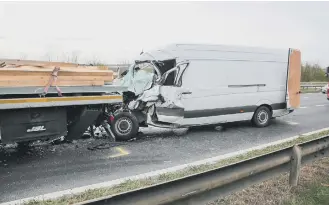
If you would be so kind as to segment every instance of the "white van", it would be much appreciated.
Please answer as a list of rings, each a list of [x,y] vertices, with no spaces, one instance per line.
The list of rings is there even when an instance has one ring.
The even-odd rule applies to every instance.
[[[299,107],[300,103],[301,52],[294,49],[274,49],[239,46],[213,45],[187,44],[174,44],[157,50],[143,53],[129,69],[125,81],[131,92],[137,94],[129,103],[129,108],[135,111],[140,110],[147,116],[145,120],[147,125],[163,127],[185,127],[218,124],[237,121],[251,120],[258,127],[268,126],[271,118],[278,117],[291,113],[294,109]],[[152,76],[148,71],[153,70]]]

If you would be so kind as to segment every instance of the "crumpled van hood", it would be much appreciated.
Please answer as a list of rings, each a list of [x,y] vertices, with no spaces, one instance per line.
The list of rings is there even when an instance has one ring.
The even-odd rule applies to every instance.
[[[128,88],[128,91],[133,92],[136,94],[134,95],[139,95],[143,93],[146,90],[150,89],[152,86],[155,75],[154,73],[151,73],[143,70],[135,71],[134,76],[132,71],[133,67],[132,65],[129,69],[129,72],[122,78],[118,84],[122,84],[120,85]]]

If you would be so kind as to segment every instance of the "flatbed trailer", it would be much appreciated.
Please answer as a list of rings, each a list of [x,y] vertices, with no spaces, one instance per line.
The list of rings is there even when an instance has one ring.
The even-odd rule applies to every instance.
[[[4,144],[11,143],[26,143],[37,140],[49,140],[58,138],[64,136],[69,140],[80,138],[83,134],[91,125],[100,126],[104,126],[105,130],[115,138],[112,133],[110,124],[115,118],[115,116],[129,118],[129,114],[123,113],[122,106],[123,99],[121,93],[128,89],[122,86],[106,85],[104,86],[83,86],[61,87],[62,96],[58,96],[56,88],[50,87],[45,96],[43,87],[30,87],[0,88],[0,142]]]

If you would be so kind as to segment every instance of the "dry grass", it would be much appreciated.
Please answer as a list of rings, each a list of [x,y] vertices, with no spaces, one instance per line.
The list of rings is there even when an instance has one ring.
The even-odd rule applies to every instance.
[[[318,160],[311,165],[306,166],[302,168],[299,183],[297,187],[291,188],[288,184],[288,174],[283,174],[277,177],[256,185],[254,185],[243,190],[208,204],[211,205],[280,205],[329,205],[329,186],[324,186],[329,183],[329,157]]]
[[[42,204],[44,205],[71,204],[84,201],[106,196],[112,195],[148,186],[153,185],[180,178],[199,173],[231,164],[235,163],[272,152],[285,148],[290,147],[296,144],[323,137],[329,135],[329,129],[312,135],[300,136],[299,138],[276,145],[270,146],[263,149],[251,151],[243,154],[222,160],[214,164],[208,164],[197,166],[187,168],[176,172],[163,174],[159,176],[140,180],[129,180],[119,185],[112,187],[106,188],[102,188],[91,190],[78,194],[69,196],[65,196],[58,199],[41,201],[32,201],[25,203],[28,205],[37,205]]]

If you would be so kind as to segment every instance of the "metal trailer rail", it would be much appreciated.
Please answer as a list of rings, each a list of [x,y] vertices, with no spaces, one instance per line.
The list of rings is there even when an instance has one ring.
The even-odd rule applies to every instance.
[[[55,97],[33,98],[20,98],[4,99],[0,99],[0,110],[10,109],[31,108],[51,107],[60,106],[83,105],[107,104],[113,103],[117,103],[122,102],[123,99],[121,95],[96,95],[92,96],[77,96],[59,97]]]
[[[83,105],[108,104],[122,102],[123,99],[121,94],[119,92],[127,91],[127,87],[112,85],[106,85],[104,86],[65,86],[61,87],[62,94],[72,94],[75,96],[49,97],[36,97],[36,95],[40,95],[44,92],[44,87],[0,87],[0,96],[13,95],[19,95],[22,97],[12,97],[4,99],[0,99],[0,110],[9,109],[32,108],[49,107],[60,106]],[[57,94],[57,91],[55,87],[50,87],[47,94]],[[84,94],[89,94],[88,96],[84,96]]]
[[[112,85],[105,85],[103,86],[64,86],[60,87],[61,91],[63,94],[72,93],[106,93],[119,92],[126,91],[127,87]],[[0,87],[0,95],[16,95],[14,94],[20,95],[41,94],[43,93],[44,89],[44,87]],[[55,87],[50,87],[48,91],[48,94],[57,94],[57,91]]]
[[[314,159],[328,155],[329,151],[329,135],[323,138],[314,140],[297,145],[247,160],[209,171],[160,184],[132,191],[83,202],[77,204],[100,205],[157,205],[162,204],[171,205],[175,204],[184,205],[200,205],[217,199],[231,193],[273,177],[280,173],[290,171],[290,185],[295,186],[297,185],[301,164],[312,162]]]

